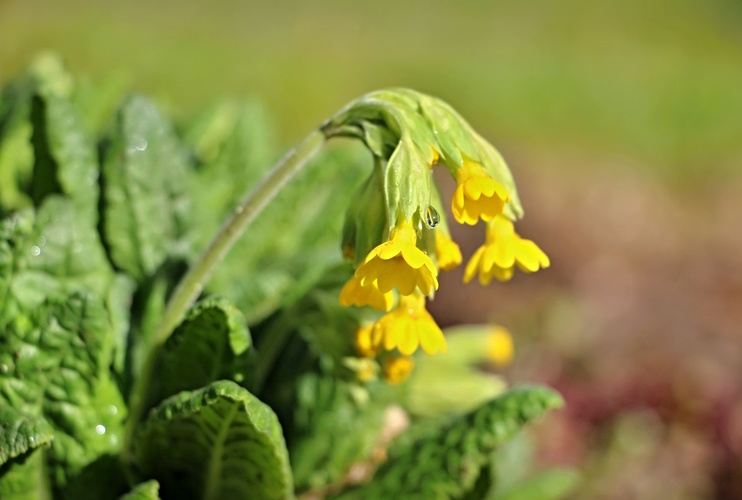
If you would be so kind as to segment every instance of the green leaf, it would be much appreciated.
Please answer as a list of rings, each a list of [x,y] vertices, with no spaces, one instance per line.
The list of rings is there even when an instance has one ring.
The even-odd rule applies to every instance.
[[[143,97],[135,96],[126,101],[119,111],[102,168],[105,204],[103,215],[103,230],[113,263],[141,282],[161,265],[168,256],[183,252],[178,247],[188,207],[185,193],[187,166],[185,155],[169,121],[162,115],[155,105]]]
[[[160,500],[159,491],[160,487],[158,482],[155,480],[149,480],[138,485],[128,493],[120,497],[120,500]]]
[[[538,474],[521,483],[515,485],[495,497],[498,500],[558,500],[571,497],[580,481],[580,474],[574,470],[568,469],[552,469]]]
[[[264,107],[257,102],[248,100],[243,102],[231,102],[223,103],[210,109],[191,124],[186,132],[185,140],[192,144],[196,154],[203,162],[190,185],[190,197],[193,201],[194,208],[191,220],[190,237],[196,248],[203,248],[213,236],[215,231],[248,191],[260,181],[273,163],[277,156],[274,126]]]
[[[120,375],[125,373],[127,352],[130,332],[131,328],[131,308],[136,285],[132,279],[127,275],[120,273],[115,275],[111,285],[107,299],[107,306],[109,310],[115,338],[114,358],[112,367],[115,372]]]
[[[140,468],[144,475],[160,481],[164,498],[181,495],[208,500],[223,498],[244,498],[277,499],[290,498],[294,495],[288,457],[280,425],[273,411],[244,389],[230,381],[219,381],[197,391],[180,393],[166,400],[153,411],[140,429],[137,439],[137,455]]]
[[[48,296],[66,294],[79,289],[86,289],[100,296],[107,295],[113,276],[112,271],[96,231],[92,224],[75,206],[70,200],[53,195],[45,201],[36,216],[29,210],[17,213],[0,222],[0,329],[8,321],[24,311],[30,311],[39,306]]]
[[[54,433],[50,425],[41,417],[28,417],[15,409],[5,404],[0,404],[0,423],[1,427],[0,436],[0,465],[4,464],[11,459],[19,457],[31,452],[37,448],[47,445],[52,441]]]
[[[357,398],[357,392],[362,389],[337,378],[309,373],[298,381],[296,407],[289,447],[297,490],[322,487],[342,479],[353,464],[368,458],[377,440],[383,424],[384,408],[373,400]]]
[[[35,205],[39,207],[49,194],[67,194],[77,208],[88,220],[97,221],[99,187],[98,182],[99,173],[96,150],[92,140],[88,136],[76,111],[67,99],[50,91],[41,90],[32,98],[31,113],[31,120],[33,127],[32,141],[34,153],[34,171],[30,189],[30,193]]]
[[[29,81],[25,79],[13,83],[4,90],[2,97],[5,105],[0,118],[0,213],[7,212],[31,206],[32,202],[25,190],[33,171],[34,156],[31,142],[32,128],[29,118],[30,105],[33,88]]]
[[[46,498],[49,494],[49,487],[44,477],[43,455],[40,451],[49,446],[53,438],[53,430],[46,420],[41,417],[29,417],[12,408],[6,404],[0,404],[0,423],[2,427],[0,431],[0,498],[16,500]]]
[[[121,395],[108,374],[112,358],[113,336],[107,312],[101,300],[87,293],[77,292],[62,300],[50,298],[30,313],[16,315],[0,333],[0,342],[5,348],[0,354],[0,401],[29,416],[45,418],[54,429],[54,440],[46,454],[54,484],[61,487],[90,464],[107,454],[114,454],[118,451],[121,423],[125,415],[125,407]]]
[[[47,500],[52,498],[50,484],[46,473],[45,458],[40,450],[23,457],[20,461],[11,460],[0,467],[0,497],[4,500]]]
[[[372,482],[362,487],[344,493],[340,498],[383,498],[397,496],[408,498],[462,498],[475,487],[483,467],[489,463],[492,451],[512,436],[527,422],[541,416],[546,410],[561,407],[563,403],[561,396],[550,389],[535,387],[524,387],[511,390],[441,428],[435,433],[422,438],[405,447],[391,450],[389,458],[378,470]]]
[[[183,321],[167,341],[162,354],[159,379],[161,384],[159,400],[184,390],[194,390],[219,380],[226,379],[241,383],[250,378],[250,357],[248,353],[253,344],[243,315],[226,298],[212,297],[197,304],[188,313]]]
[[[370,168],[369,160],[359,148],[336,148],[323,153],[294,178],[267,207],[251,226],[250,233],[238,241],[221,266],[217,269],[209,287],[228,297],[245,313],[250,324],[266,317],[282,306],[295,299],[322,276],[327,269],[341,261],[340,238],[344,212],[350,203],[356,185],[366,176],[361,171]]]

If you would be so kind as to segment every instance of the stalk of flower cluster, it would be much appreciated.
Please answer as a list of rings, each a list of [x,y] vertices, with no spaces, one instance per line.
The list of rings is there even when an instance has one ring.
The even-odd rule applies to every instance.
[[[250,192],[234,210],[231,216],[219,230],[204,251],[189,269],[176,288],[168,303],[163,317],[153,337],[130,395],[129,415],[127,420],[123,452],[130,455],[135,429],[146,408],[148,392],[161,348],[196,300],[220,263],[247,228],[291,178],[314,157],[326,140],[326,136],[321,131],[313,131],[298,146],[288,153],[254,189]]]

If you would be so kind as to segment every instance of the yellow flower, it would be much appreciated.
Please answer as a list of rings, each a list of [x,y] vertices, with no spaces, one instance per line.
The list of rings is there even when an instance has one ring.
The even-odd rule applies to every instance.
[[[494,326],[487,337],[487,355],[490,360],[499,365],[506,365],[512,360],[514,353],[514,344],[510,332],[502,326]]]
[[[374,324],[372,323],[367,325],[359,327],[356,332],[355,339],[355,346],[357,351],[361,356],[370,358],[376,356],[380,350],[381,344],[378,338],[379,331],[374,328]]]
[[[497,216],[492,222],[487,224],[486,241],[474,254],[465,268],[464,281],[469,282],[478,271],[480,284],[487,285],[493,277],[501,281],[507,281],[512,277],[515,266],[528,273],[537,271],[541,268],[549,267],[550,261],[547,255],[532,241],[521,238],[514,230],[513,223],[503,216]]]
[[[374,326],[375,332],[373,333],[374,341],[382,344],[385,350],[391,350],[396,349],[404,355],[412,355],[420,345],[428,355],[433,355],[439,352],[446,353],[446,343],[442,331],[425,308],[425,297],[418,293],[408,296],[401,297],[397,308],[381,317]]]
[[[440,230],[435,230],[435,243],[438,262],[440,269],[446,271],[454,268],[461,264],[462,260],[461,252],[459,247],[447,234]]]
[[[410,295],[418,288],[424,295],[428,295],[438,288],[437,271],[430,257],[416,246],[417,236],[414,228],[410,222],[404,221],[392,230],[390,240],[375,247],[366,257],[355,273],[355,277],[359,279],[362,288],[374,284],[382,294],[389,292],[396,286],[401,295]]]
[[[480,164],[465,159],[463,166],[454,171],[458,185],[452,199],[452,209],[455,219],[461,224],[475,225],[480,217],[486,221],[490,221],[503,212],[504,207],[511,200],[507,189],[488,175]]]
[[[386,381],[391,384],[397,384],[406,380],[409,376],[414,368],[414,361],[411,357],[398,357],[388,358],[383,361],[383,373]]]
[[[340,291],[339,301],[342,306],[347,307],[354,305],[362,307],[368,305],[379,311],[389,311],[392,309],[394,298],[393,292],[382,293],[378,288],[375,281],[363,287],[359,278],[352,276]]]

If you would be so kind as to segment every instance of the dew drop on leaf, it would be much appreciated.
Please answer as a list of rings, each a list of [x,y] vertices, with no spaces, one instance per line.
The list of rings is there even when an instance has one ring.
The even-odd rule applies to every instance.
[[[143,151],[147,149],[148,144],[147,140],[141,137],[137,137],[133,139],[133,148],[138,151]]]

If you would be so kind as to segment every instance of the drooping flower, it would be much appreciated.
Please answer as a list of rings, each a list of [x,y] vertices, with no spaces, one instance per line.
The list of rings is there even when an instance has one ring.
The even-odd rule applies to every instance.
[[[435,230],[435,242],[438,264],[441,270],[447,271],[452,269],[461,264],[462,260],[461,252],[459,246],[444,232],[440,230]]]
[[[360,284],[363,288],[375,284],[379,291],[384,294],[396,287],[400,294],[404,296],[412,294],[418,288],[424,295],[428,295],[438,288],[437,271],[430,257],[417,247],[417,235],[413,226],[409,221],[404,221],[391,231],[390,240],[379,245],[370,252],[355,272],[355,277],[360,280]]]
[[[397,384],[406,380],[414,369],[414,361],[411,357],[403,356],[401,357],[395,357],[385,358],[383,362],[383,373],[385,381],[391,384]]]
[[[503,212],[505,205],[510,201],[510,196],[506,188],[489,175],[480,164],[465,159],[463,165],[455,171],[456,180],[458,185],[452,199],[452,209],[455,219],[461,224],[475,225],[480,218],[486,221],[490,221]]]
[[[386,314],[379,319],[374,326],[375,331],[372,335],[376,342],[380,343],[385,350],[392,350],[396,348],[401,354],[409,356],[415,352],[419,345],[428,355],[433,355],[439,352],[446,353],[446,343],[442,331],[425,308],[425,298],[420,292],[407,296],[402,296],[396,309]]]
[[[511,279],[516,266],[524,272],[530,273],[550,266],[550,261],[548,257],[533,241],[521,238],[515,231],[513,223],[503,216],[497,216],[493,221],[487,224],[485,244],[478,248],[465,268],[464,282],[470,282],[475,274],[479,273],[479,282],[484,285],[489,283],[493,277],[501,281],[507,281]]]
[[[364,287],[359,278],[352,276],[343,287],[340,292],[339,301],[342,306],[347,307],[354,305],[361,307],[368,305],[379,311],[391,311],[394,301],[394,295],[392,291],[382,293],[378,288],[376,281],[369,283]]]

